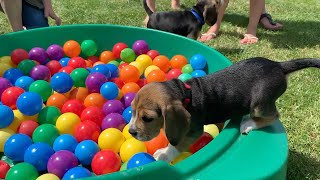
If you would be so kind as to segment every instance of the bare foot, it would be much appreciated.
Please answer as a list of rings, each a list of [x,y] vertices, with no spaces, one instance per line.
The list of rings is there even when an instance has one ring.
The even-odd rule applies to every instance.
[[[219,30],[220,26],[216,24],[215,24],[206,32],[208,33],[201,34],[200,38],[199,39],[200,42],[205,42],[213,39],[216,38],[217,34]]]
[[[258,38],[254,35],[250,34],[245,34],[243,39],[240,40],[240,44],[245,45],[254,44],[258,42]]]
[[[171,3],[171,8],[175,10],[179,10],[181,8],[180,4],[180,0],[172,0]]]
[[[263,13],[260,18],[260,23],[265,29],[272,30],[279,30],[283,28],[283,25],[277,22],[276,22],[273,20],[271,15],[267,13]]]

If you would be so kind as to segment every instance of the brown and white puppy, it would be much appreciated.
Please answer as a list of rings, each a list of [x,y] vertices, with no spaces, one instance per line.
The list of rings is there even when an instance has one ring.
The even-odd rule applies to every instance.
[[[223,0],[199,0],[195,6],[190,10],[179,11],[159,12],[154,13],[150,9],[147,4],[146,0],[143,0],[145,10],[149,17],[149,21],[147,23],[147,27],[150,28],[164,31],[188,37],[193,39],[197,39],[204,23],[206,23],[211,26],[215,24],[218,14],[218,10],[223,2]]]
[[[209,75],[203,77],[190,79],[184,83],[177,79],[159,83],[151,83],[144,86],[136,95],[132,103],[132,107],[133,115],[130,124],[129,131],[137,140],[146,141],[150,140],[159,134],[161,128],[164,128],[165,133],[170,143],[168,147],[158,150],[153,156],[158,160],[171,161],[181,152],[187,149],[203,132],[203,125],[208,124],[220,123],[235,117],[240,117],[250,114],[249,118],[241,123],[240,130],[243,133],[247,133],[254,129],[262,128],[271,124],[278,118],[279,114],[276,107],[275,102],[285,91],[287,87],[287,75],[298,70],[309,67],[315,67],[320,68],[320,59],[298,59],[285,62],[275,62],[262,57],[257,57],[241,61],[224,69]]]

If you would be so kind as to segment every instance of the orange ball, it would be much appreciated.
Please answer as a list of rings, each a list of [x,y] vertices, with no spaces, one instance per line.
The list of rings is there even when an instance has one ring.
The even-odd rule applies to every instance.
[[[66,42],[65,43],[63,46],[63,50],[66,55],[70,57],[74,57],[79,56],[81,52],[81,48],[80,44],[76,41],[72,40],[70,40]]]
[[[126,83],[122,88],[121,90],[122,94],[125,94],[129,92],[137,93],[140,89],[140,87],[137,83],[131,82],[130,83]]]
[[[106,101],[106,100],[101,94],[97,93],[93,93],[89,94],[86,98],[85,97],[84,104],[86,107],[93,106],[100,108],[102,108],[104,104]]]
[[[97,63],[96,61],[93,65],[93,67],[100,64],[105,64],[103,62],[99,61]]]
[[[170,63],[172,68],[182,69],[184,65],[185,66],[187,63],[188,65],[188,62],[186,58],[187,57],[185,57],[181,55],[176,55],[172,57]]]
[[[170,68],[171,64],[170,63],[169,58],[163,55],[158,55],[160,56],[156,56],[153,61],[153,64],[159,67],[163,72],[167,72]]]
[[[86,64],[86,67],[92,68],[93,66],[91,61],[87,60],[85,60]]]
[[[126,83],[131,82],[136,82],[138,81],[140,77],[140,73],[138,69],[135,66],[131,65],[127,65],[123,67],[120,71],[120,79]]]
[[[71,100],[72,99],[76,99],[81,101],[82,103],[88,95],[89,94],[88,89],[83,87],[78,87],[80,88],[75,88],[72,90],[71,90],[69,94]]]
[[[54,106],[60,109],[60,111],[63,105],[68,99],[65,95],[59,93],[55,93],[51,95],[48,99],[46,105],[49,106]]]
[[[100,58],[100,61],[104,63],[105,64],[106,64],[111,61],[116,59],[113,53],[114,52],[108,51],[103,51],[100,55],[99,60]]]
[[[169,142],[162,129],[161,128],[159,135],[151,140],[150,141],[146,141],[145,144],[147,148],[147,152],[152,155],[159,149],[164,148],[168,146]]]
[[[146,79],[147,79],[147,83],[156,82],[163,82],[167,80],[166,78],[166,74],[163,71],[159,70],[156,69],[156,70],[151,71],[148,75]]]

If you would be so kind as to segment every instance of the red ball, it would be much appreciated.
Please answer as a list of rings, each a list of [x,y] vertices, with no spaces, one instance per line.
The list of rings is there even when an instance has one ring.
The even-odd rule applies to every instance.
[[[115,83],[118,87],[120,90],[124,85],[125,83],[119,78],[114,78],[110,80],[111,82]]]
[[[24,89],[23,89],[19,87],[10,87],[8,88],[3,92],[1,96],[1,100],[4,105],[9,106],[12,110],[13,108],[13,110],[17,108],[16,106],[16,102],[19,96],[23,93],[24,93]]]
[[[95,122],[86,120],[82,122],[75,127],[75,137],[78,142],[80,142],[84,140],[91,140],[97,142],[98,142],[98,138],[101,132],[100,128]]]
[[[5,179],[6,175],[10,168],[9,164],[6,162],[2,160],[0,160],[0,179]]]
[[[27,135],[32,138],[32,135],[34,131],[39,125],[38,123],[32,120],[29,120],[25,121],[21,122],[21,123],[18,128],[17,132],[23,134]]]
[[[97,175],[107,174],[110,173],[115,172],[120,170],[121,164],[121,160],[118,154],[111,150],[104,150],[99,152],[93,157],[91,165],[92,169],[93,172]]]
[[[135,83],[138,84],[140,87],[141,88],[145,85],[147,84],[147,79],[142,78],[144,79],[140,79]]]
[[[102,108],[99,108],[95,106],[90,106],[86,108],[82,111],[80,118],[81,118],[81,121],[90,121],[94,122],[100,127],[102,121],[105,116],[104,112],[103,112]]]
[[[86,64],[85,60],[81,57],[74,57],[70,58],[70,59],[68,63],[68,67],[69,66],[75,69],[78,68],[86,68]]]
[[[167,74],[166,76],[168,81],[169,80],[174,79],[179,77],[182,73],[181,69],[171,69]]]
[[[128,46],[124,43],[120,43],[122,42],[115,44],[113,47],[112,51],[114,55],[116,58],[120,58],[120,54],[123,49],[128,48]]]
[[[62,67],[62,65],[58,62],[60,61],[54,60],[49,61],[46,65],[49,69],[52,77],[55,73],[59,72],[59,71]]]
[[[29,58],[29,55],[27,51],[23,49],[15,49],[15,50],[11,52],[11,61],[16,65],[18,65],[20,62]]]
[[[204,132],[203,135],[198,138],[199,139],[195,141],[189,148],[190,152],[194,154],[194,153],[198,151],[214,139],[213,138],[209,133]]]
[[[64,72],[68,74],[72,74],[70,73],[75,69],[69,66],[64,66],[66,67],[62,67],[59,71],[60,72]]]
[[[90,56],[86,59],[88,60],[93,64],[99,61],[99,57],[95,56]]]
[[[158,51],[154,50],[149,50],[147,53],[147,55],[151,57],[151,59],[153,59],[158,56],[160,55]]]
[[[65,102],[61,109],[61,112],[64,113],[71,112],[76,114],[80,117],[82,112],[85,108],[85,107],[82,103],[81,101],[74,99],[70,100],[69,100]]]
[[[125,66],[129,65],[129,63],[121,63],[119,66],[119,70],[123,69]]]

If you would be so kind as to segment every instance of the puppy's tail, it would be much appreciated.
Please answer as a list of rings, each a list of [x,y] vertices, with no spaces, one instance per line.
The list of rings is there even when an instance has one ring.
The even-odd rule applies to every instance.
[[[301,59],[294,59],[289,61],[283,62],[280,63],[280,64],[282,68],[284,73],[287,74],[306,68],[313,67],[320,68],[320,59],[303,58]]]
[[[146,12],[148,15],[149,16],[153,14],[153,10],[152,12],[147,4],[146,0],[143,0],[143,2],[144,8]]]

